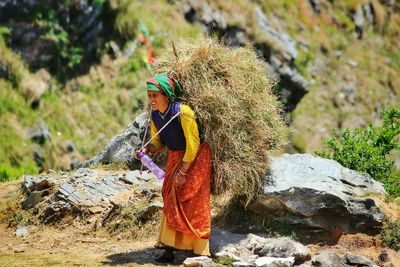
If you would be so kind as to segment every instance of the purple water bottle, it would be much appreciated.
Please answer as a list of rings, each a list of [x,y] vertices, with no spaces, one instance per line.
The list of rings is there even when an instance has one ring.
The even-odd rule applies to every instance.
[[[142,151],[137,154],[137,155],[145,167],[146,167],[155,175],[158,180],[162,180],[163,179],[165,175],[165,171],[158,167],[153,161],[150,156],[149,156]]]

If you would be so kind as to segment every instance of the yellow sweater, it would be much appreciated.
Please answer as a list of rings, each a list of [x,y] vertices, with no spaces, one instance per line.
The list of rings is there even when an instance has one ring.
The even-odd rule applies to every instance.
[[[183,160],[185,162],[192,162],[195,158],[199,149],[200,141],[197,122],[196,123],[195,115],[193,111],[189,106],[185,104],[181,104],[181,109],[182,113],[180,115],[180,119],[186,142],[186,148]],[[165,147],[162,143],[158,134],[151,142],[157,149],[157,151],[161,150]],[[157,132],[157,129],[153,121],[151,121],[151,137],[155,136]]]

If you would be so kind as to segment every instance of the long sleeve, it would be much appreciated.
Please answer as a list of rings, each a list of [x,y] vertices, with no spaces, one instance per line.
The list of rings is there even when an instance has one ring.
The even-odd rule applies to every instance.
[[[151,141],[151,145],[152,144],[156,147],[157,151],[163,150],[162,149],[166,146],[161,142],[160,135],[154,136],[156,135],[157,131],[157,129],[153,121],[151,120],[150,128],[151,130],[151,137],[155,136],[153,140]]]
[[[181,109],[182,113],[180,117],[182,128],[185,136],[186,142],[186,150],[183,159],[184,162],[192,162],[195,158],[197,154],[200,144],[200,140],[199,136],[198,127],[193,110],[187,105],[181,103]]]

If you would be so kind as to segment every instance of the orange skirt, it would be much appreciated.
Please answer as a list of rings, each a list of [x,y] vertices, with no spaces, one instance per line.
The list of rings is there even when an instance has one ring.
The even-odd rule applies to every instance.
[[[210,181],[212,165],[212,158],[210,146],[206,144],[201,144],[196,157],[187,173],[186,181],[182,186],[176,187],[173,183],[173,177],[180,166],[184,155],[184,151],[169,151],[168,160],[165,179],[163,184],[162,193],[164,205],[159,238],[156,247],[170,246],[177,249],[192,250],[197,254],[204,255],[209,255],[209,250],[208,245],[210,234],[211,223],[210,208]]]

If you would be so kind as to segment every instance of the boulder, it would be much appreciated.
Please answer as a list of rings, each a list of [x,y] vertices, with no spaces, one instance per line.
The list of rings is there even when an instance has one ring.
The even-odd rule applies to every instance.
[[[285,258],[289,262],[303,262],[311,258],[311,254],[309,249],[301,244],[286,237],[274,238],[267,238],[251,234],[243,235],[245,234],[236,234],[226,230],[214,229],[212,231],[210,242],[210,249],[212,253],[219,257],[226,256],[240,262],[245,262],[257,265],[256,261],[260,258],[264,258],[265,264],[268,262],[268,258],[272,257],[277,258]],[[276,265],[265,265],[268,266],[274,266]]]
[[[105,164],[119,162],[129,163],[134,164],[139,162],[132,157],[132,153],[142,145],[143,139],[148,137],[150,133],[150,129],[145,130],[149,125],[148,115],[146,112],[141,114],[135,118],[134,122],[128,125],[127,129],[120,134],[113,137],[109,143],[104,147],[102,151],[91,159],[86,161],[82,163],[76,164],[71,167],[76,168],[88,167],[93,164],[98,164],[100,163]]]
[[[316,255],[312,261],[312,265],[315,266],[320,266],[322,267],[327,266],[344,267],[353,266],[374,267],[378,267],[378,265],[368,259],[364,257],[359,255],[346,253],[344,255],[326,251],[323,251]]]
[[[299,230],[303,230],[315,236],[319,236],[323,239],[334,241],[343,233],[352,233],[361,232],[373,234],[378,232],[385,216],[376,205],[374,200],[364,196],[368,194],[386,194],[382,184],[373,180],[369,175],[357,172],[344,167],[335,161],[313,156],[309,154],[285,154],[271,159],[270,169],[266,177],[266,181],[261,194],[257,198],[255,202],[249,205],[250,210],[268,219],[273,214],[280,214],[279,219],[293,226]]]
[[[43,119],[39,119],[38,124],[37,126],[32,128],[28,130],[27,134],[27,138],[31,139],[37,143],[41,145],[42,145],[46,142],[44,141],[51,141],[51,135],[47,126]]]
[[[82,214],[86,218],[96,215],[102,216],[108,219],[108,214],[129,203],[136,205],[137,199],[147,197],[148,206],[143,209],[138,215],[138,220],[144,222],[152,218],[155,213],[163,207],[160,198],[161,182],[155,179],[147,179],[151,175],[147,171],[139,172],[129,172],[130,176],[137,175],[135,184],[125,182],[126,172],[111,172],[83,168],[67,173],[47,175],[41,177],[25,176],[22,188],[26,196],[21,204],[25,209],[29,209],[43,202],[43,211],[39,216],[43,222],[47,223],[62,219],[68,214],[72,214],[78,216]]]

